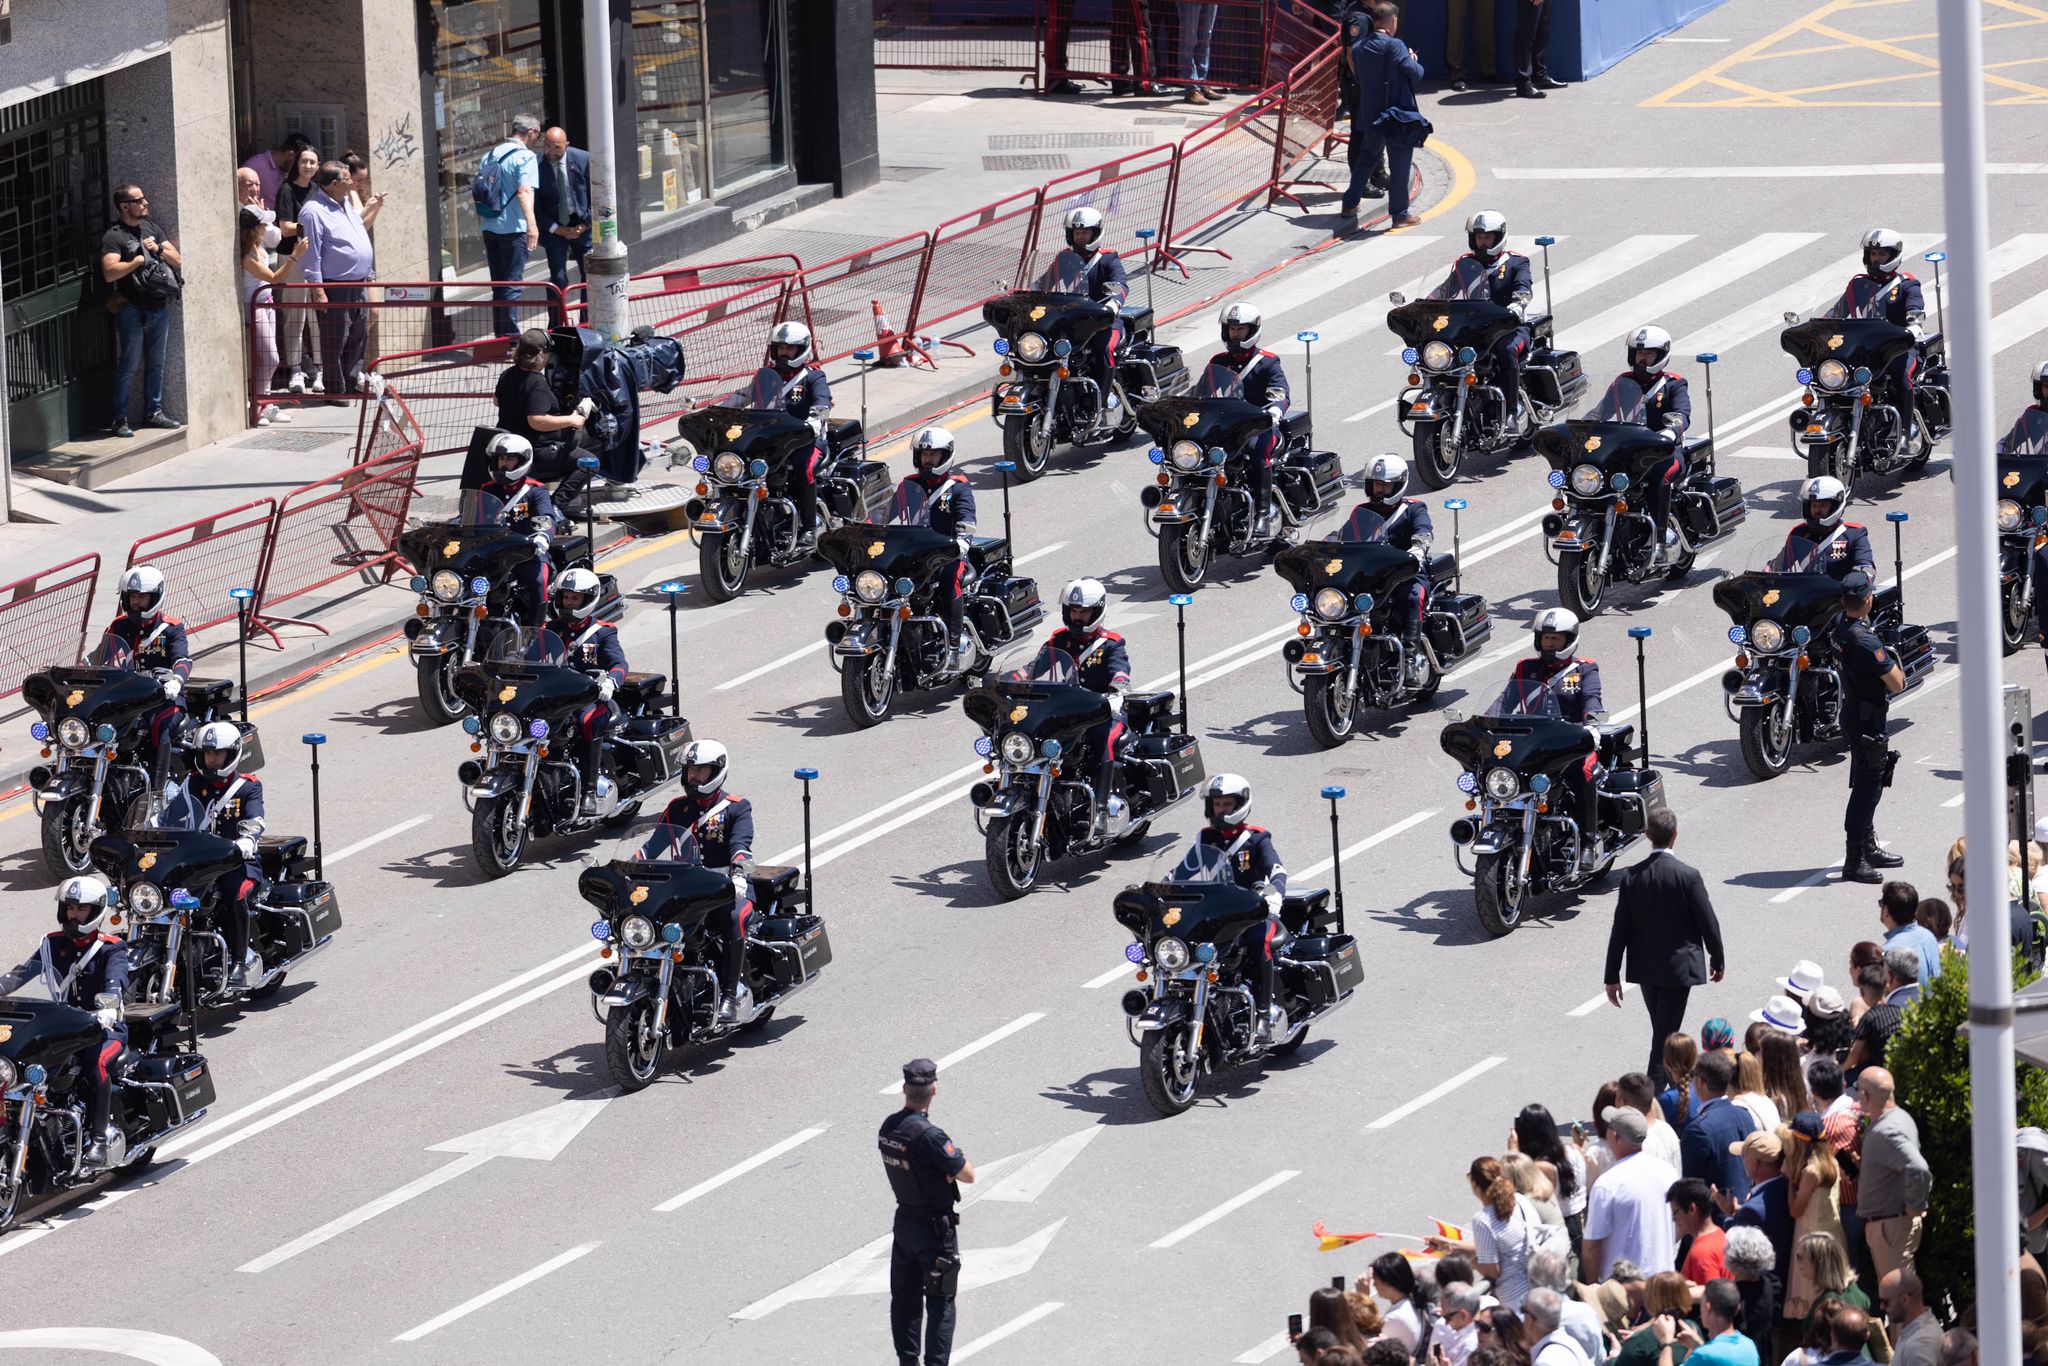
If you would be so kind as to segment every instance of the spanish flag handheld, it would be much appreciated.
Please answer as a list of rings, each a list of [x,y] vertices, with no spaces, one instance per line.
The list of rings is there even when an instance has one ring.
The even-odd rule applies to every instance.
[[[1323,1222],[1317,1221],[1312,1227],[1312,1235],[1318,1239],[1318,1250],[1322,1252],[1333,1251],[1348,1245],[1382,1236],[1369,1232],[1342,1234],[1334,1234],[1327,1232]]]
[[[1441,1220],[1433,1220],[1438,1236],[1448,1240],[1460,1242],[1471,1242],[1472,1238],[1467,1230],[1457,1225]]]

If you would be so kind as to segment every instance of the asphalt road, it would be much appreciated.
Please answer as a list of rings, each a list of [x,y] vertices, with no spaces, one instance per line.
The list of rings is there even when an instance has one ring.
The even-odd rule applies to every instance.
[[[1644,1013],[1597,1002],[1611,894],[1561,900],[1504,941],[1483,936],[1444,832],[1462,798],[1437,740],[1444,710],[1488,701],[1556,588],[1535,525],[1549,498],[1538,459],[1483,464],[1460,484],[1467,589],[1487,594],[1500,620],[1490,651],[1422,711],[1378,717],[1344,750],[1315,751],[1279,662],[1289,591],[1260,561],[1227,566],[1188,613],[1191,707],[1209,770],[1243,772],[1298,884],[1327,879],[1326,782],[1343,783],[1344,883],[1368,984],[1289,1064],[1225,1074],[1188,1115],[1161,1122],[1141,1098],[1117,1003],[1124,943],[1108,901],[1147,861],[1140,853],[1069,864],[1025,902],[994,901],[965,795],[976,734],[951,693],[915,699],[883,727],[853,732],[819,641],[835,602],[826,573],[768,575],[739,602],[682,609],[686,714],[736,752],[732,788],[754,799],[763,858],[787,862],[801,842],[795,767],[816,766],[818,896],[837,955],[821,984],[742,1046],[682,1056],[648,1092],[613,1099],[583,979],[595,960],[574,883],[587,843],[560,844],[506,882],[478,882],[454,775],[466,737],[420,727],[403,658],[380,654],[262,708],[273,830],[310,824],[294,736],[324,729],[327,849],[347,920],[338,943],[268,1007],[215,1021],[207,1039],[220,1105],[145,1182],[49,1210],[0,1242],[0,1341],[55,1364],[105,1359],[71,1339],[20,1336],[68,1324],[170,1335],[229,1363],[882,1361],[890,1356],[876,1248],[890,1209],[872,1141],[902,1060],[923,1053],[943,1062],[935,1115],[986,1174],[962,1225],[967,1268],[955,1360],[1279,1360],[1276,1332],[1321,1277],[1356,1273],[1386,1243],[1318,1256],[1309,1225],[1406,1231],[1470,1214],[1463,1164],[1501,1147],[1509,1116],[1530,1099],[1582,1120],[1601,1081],[1643,1062]],[[1688,1025],[1757,1008],[1796,958],[1843,976],[1849,943],[1877,935],[1874,889],[1835,884],[1845,761],[1820,750],[1767,786],[1747,776],[1715,681],[1730,651],[1707,587],[1780,541],[1800,473],[1781,424],[1794,364],[1775,347],[1778,312],[1811,307],[1878,214],[1922,251],[1941,240],[1936,174],[1500,176],[1495,168],[1804,167],[1864,157],[1935,162],[1933,110],[1637,107],[1784,21],[1765,0],[1734,0],[1685,35],[1540,106],[1476,95],[1437,110],[1438,128],[1480,168],[1471,196],[1411,233],[1344,246],[1259,290],[1271,341],[1315,328],[1317,433],[1354,471],[1375,451],[1406,448],[1385,407],[1404,375],[1382,321],[1386,294],[1440,276],[1472,208],[1504,208],[1518,246],[1549,232],[1560,332],[1598,384],[1621,367],[1620,335],[1639,321],[1670,327],[1680,359],[1713,348],[1721,465],[1749,490],[1751,520],[1678,590],[1625,590],[1584,632],[1618,719],[1636,719],[1629,625],[1649,625],[1650,738],[1684,827],[1679,852],[1706,872],[1730,944],[1727,982],[1695,993]],[[1906,614],[1932,628],[1945,662],[1897,714],[1903,763],[1878,825],[1924,886],[1961,823],[1952,642],[1954,521],[1945,451],[1911,484],[1867,483],[1860,506],[1890,578],[1889,509],[1906,509]],[[1047,594],[1084,572],[1105,579],[1140,682],[1171,685],[1175,628],[1136,499],[1152,468],[1135,447],[1071,456],[1014,499],[1017,545]],[[2028,234],[2042,181],[2030,172],[1992,180],[1998,396],[2008,421],[2048,334],[2048,235]],[[27,948],[50,915],[29,815],[0,811],[5,942]],[[668,629],[653,586],[696,561],[664,543],[615,562],[636,593],[622,630],[637,667],[665,667]],[[971,416],[959,429],[970,475],[988,488],[997,433]],[[2023,110],[1992,109],[1992,160],[2023,161]],[[1190,803],[1147,841],[1146,854],[1184,842],[1200,818]],[[1820,54],[1801,77],[1817,87],[1847,54]],[[2012,680],[2040,686],[2033,650],[2011,660]]]

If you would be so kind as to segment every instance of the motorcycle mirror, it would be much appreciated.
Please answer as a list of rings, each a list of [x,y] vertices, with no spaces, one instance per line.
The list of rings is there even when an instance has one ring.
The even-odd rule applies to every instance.
[[[1405,304],[1408,300],[1404,294],[1398,291],[1392,291],[1388,296],[1390,303],[1397,305]]]

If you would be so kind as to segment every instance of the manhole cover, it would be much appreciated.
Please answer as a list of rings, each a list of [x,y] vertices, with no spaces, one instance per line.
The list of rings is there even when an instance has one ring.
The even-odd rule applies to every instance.
[[[235,443],[238,448],[300,453],[317,451],[349,439],[351,434],[331,431],[281,432],[266,430],[260,434]]]
[[[1036,154],[984,155],[981,159],[984,170],[994,172],[1039,171],[1062,171],[1070,168],[1070,160],[1066,155],[1057,153],[1040,153]]]
[[[671,484],[642,484],[628,490],[599,487],[591,502],[591,515],[602,518],[623,519],[665,513],[682,507],[689,496],[683,486]]]

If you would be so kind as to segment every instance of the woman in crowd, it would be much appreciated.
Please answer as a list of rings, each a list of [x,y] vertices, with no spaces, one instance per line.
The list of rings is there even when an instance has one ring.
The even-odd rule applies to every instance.
[[[1395,1340],[1412,1353],[1422,1336],[1423,1322],[1421,1309],[1417,1302],[1417,1280],[1411,1263],[1397,1251],[1380,1255],[1372,1264],[1369,1275],[1359,1287],[1384,1305],[1382,1331],[1383,1336]]]
[[[1512,1366],[1530,1366],[1530,1349],[1525,1341],[1521,1319],[1515,1312],[1504,1306],[1482,1308],[1475,1320],[1477,1348],[1481,1351],[1490,1348],[1500,1351]]]
[[[1818,1366],[1832,1351],[1832,1328],[1834,1319],[1845,1306],[1840,1300],[1828,1299],[1816,1305],[1806,1324],[1800,1346],[1785,1356],[1780,1366]]]
[[[1778,1321],[1777,1306],[1779,1299],[1780,1276],[1775,1267],[1775,1254],[1769,1238],[1760,1228],[1744,1225],[1727,1229],[1724,1259],[1741,1297],[1742,1315],[1737,1329],[1756,1346],[1759,1361],[1776,1358],[1771,1351],[1773,1333]]]
[[[1336,1340],[1336,1344],[1362,1353],[1368,1339],[1359,1331],[1343,1290],[1326,1286],[1313,1291],[1310,1298],[1307,1323],[1310,1328],[1328,1330]]]
[[[1755,1120],[1758,1128],[1768,1131],[1775,1130],[1782,1121],[1778,1108],[1764,1090],[1764,1078],[1761,1057],[1753,1045],[1738,1055],[1736,1079],[1730,1099],[1738,1106],[1747,1110]],[[1769,1027],[1759,1022],[1751,1027],[1760,1044],[1762,1035],[1771,1032]]]
[[[1846,1056],[1854,1034],[1849,1021],[1849,1008],[1840,991],[1831,986],[1823,986],[1808,995],[1803,1005],[1805,1064],[1809,1068],[1815,1062],[1825,1057],[1839,1064]]]
[[[1533,1205],[1515,1189],[1499,1159],[1488,1156],[1475,1159],[1468,1169],[1468,1184],[1481,1203],[1472,1216],[1472,1242],[1431,1236],[1427,1245],[1439,1255],[1458,1250],[1471,1251],[1478,1273],[1493,1283],[1493,1292],[1507,1307],[1518,1309],[1528,1292],[1527,1258],[1537,1248],[1541,1219]]]
[[[1955,923],[1954,913],[1946,901],[1938,898],[1924,898],[1918,902],[1915,913],[1916,922],[1931,933],[1939,943],[1947,943],[1954,929]]]
[[[1855,994],[1849,998],[1849,1020],[1852,1031],[1873,1003],[1861,990],[1862,971],[1865,967],[1875,965],[1882,971],[1882,946],[1873,941],[1859,941],[1851,949],[1849,983]]]
[[[1772,1030],[1764,1038],[1760,1052],[1764,1092],[1784,1119],[1813,1108],[1807,1088],[1800,1041],[1790,1034]]]
[[[1585,1158],[1577,1145],[1566,1143],[1560,1136],[1556,1121],[1544,1105],[1532,1104],[1522,1108],[1515,1120],[1508,1139],[1509,1149],[1534,1161],[1539,1171],[1551,1182],[1575,1257],[1581,1253],[1582,1229],[1589,1178]]]
[[[1869,1313],[1870,1299],[1858,1283],[1843,1239],[1816,1231],[1799,1237],[1794,1246],[1794,1282],[1804,1284],[1809,1300],[1805,1321],[1808,1331],[1806,1340],[1810,1342],[1813,1325],[1827,1320],[1831,1307],[1850,1306]],[[1889,1360],[1889,1347],[1880,1322],[1873,1319],[1869,1350],[1874,1361]]]
[[[1659,1103],[1669,1124],[1682,1131],[1690,1119],[1693,1100],[1691,1085],[1692,1072],[1700,1056],[1699,1044],[1689,1035],[1679,1032],[1667,1036],[1662,1046],[1662,1064],[1669,1083],[1659,1097]]]
[[[278,343],[283,367],[288,373],[287,386],[292,393],[303,393],[324,387],[318,359],[320,354],[315,311],[305,306],[278,310]],[[277,224],[281,234],[280,253],[297,261],[300,255],[299,213],[302,206],[314,196],[313,177],[320,165],[318,153],[309,147],[302,151],[287,179],[279,186],[275,201]],[[297,283],[298,275],[295,268],[288,279],[276,283]],[[304,290],[293,290],[294,302],[303,302]]]
[[[1643,1298],[1644,1320],[1624,1341],[1619,1352],[1609,1358],[1610,1366],[1634,1366],[1638,1363],[1654,1366],[1658,1362],[1661,1347],[1648,1324],[1660,1314],[1669,1314],[1681,1321],[1692,1321],[1697,1325],[1690,1287],[1683,1275],[1675,1271],[1661,1271],[1649,1278],[1645,1285]],[[1690,1349],[1674,1343],[1673,1362],[1683,1361]]]
[[[1736,1054],[1735,1039],[1732,1027],[1724,1017],[1714,1017],[1707,1020],[1702,1028],[1700,1043],[1701,1053],[1724,1052],[1732,1056]]]
[[[1843,1246],[1845,1237],[1840,1211],[1840,1170],[1832,1143],[1824,1137],[1820,1114],[1806,1109],[1776,1131],[1784,1154],[1783,1173],[1788,1186],[1790,1209],[1795,1219],[1792,1264],[1786,1271],[1781,1317],[1786,1321],[1782,1346],[1788,1349],[1801,1337],[1800,1331],[1819,1293],[1810,1262],[1802,1253],[1805,1241],[1818,1235]]]
[[[250,325],[254,362],[253,372],[265,398],[270,394],[279,360],[276,333],[278,314],[269,304],[270,286],[288,276],[295,257],[280,258],[274,266],[271,247],[280,237],[268,211],[245,203],[238,211],[238,248],[243,315]],[[267,401],[258,408],[257,426],[291,422],[291,411]],[[258,308],[251,305],[261,295],[266,306]],[[303,238],[297,249],[303,251]]]
[[[1582,1129],[1575,1128],[1573,1142],[1579,1149],[1584,1162],[1587,1180],[1587,1190],[1613,1164],[1614,1158],[1607,1144],[1607,1125],[1601,1117],[1605,1111],[1618,1103],[1618,1088],[1615,1082],[1607,1081],[1597,1090],[1591,1114],[1591,1134],[1587,1135]]]
[[[1557,1228],[1567,1243],[1570,1236],[1556,1198],[1554,1185],[1533,1160],[1518,1152],[1511,1151],[1501,1156],[1500,1162],[1515,1190],[1527,1200],[1544,1226]]]

